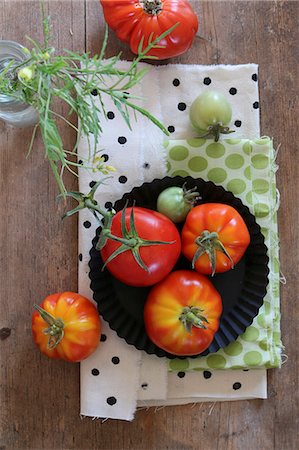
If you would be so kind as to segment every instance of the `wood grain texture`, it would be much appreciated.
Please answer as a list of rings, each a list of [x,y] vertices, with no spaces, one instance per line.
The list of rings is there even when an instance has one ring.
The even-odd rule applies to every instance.
[[[269,399],[265,401],[256,400],[174,407],[137,412],[135,420],[131,423],[109,420],[103,423],[79,418],[79,366],[49,361],[37,352],[32,342],[30,328],[32,304],[40,301],[50,292],[68,289],[77,290],[77,231],[75,218],[62,223],[60,219],[63,207],[55,202],[57,189],[44,156],[40,138],[36,142],[34,150],[29,158],[25,158],[27,145],[30,139],[30,130],[15,130],[0,123],[0,200],[1,208],[0,231],[1,240],[0,303],[1,309],[0,328],[10,328],[12,333],[0,342],[1,387],[0,432],[0,449],[82,449],[183,450],[200,449],[204,444],[205,450],[250,450],[292,450],[298,448],[297,436],[298,424],[298,330],[296,326],[298,289],[298,193],[299,189],[298,164],[298,143],[295,139],[296,119],[298,112],[298,91],[296,83],[298,78],[298,2],[276,1],[211,1],[201,2],[193,0],[192,5],[199,16],[200,28],[193,47],[186,53],[171,62],[210,64],[255,62],[259,64],[260,108],[262,134],[273,136],[276,147],[280,146],[277,161],[280,167],[278,174],[278,185],[281,195],[279,222],[281,245],[281,268],[288,281],[281,291],[283,340],[288,360],[281,370],[269,370]],[[53,45],[60,50],[65,48],[94,53],[99,51],[104,31],[104,22],[101,8],[97,0],[51,0],[45,3],[52,18],[54,34]],[[25,34],[40,39],[42,34],[38,0],[0,0],[0,38],[24,42]],[[132,58],[130,51],[110,32],[107,57],[123,50],[123,58]],[[72,143],[75,137],[66,129],[65,142]]]

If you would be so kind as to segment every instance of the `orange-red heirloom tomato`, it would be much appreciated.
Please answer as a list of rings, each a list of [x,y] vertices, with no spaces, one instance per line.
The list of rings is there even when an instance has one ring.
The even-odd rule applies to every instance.
[[[188,215],[181,234],[182,242],[182,253],[191,261],[193,266],[198,272],[212,275],[216,272],[225,272],[233,268],[240,260],[244,254],[250,242],[250,235],[244,220],[234,208],[226,204],[210,203],[195,206]]]
[[[198,19],[188,1],[183,0],[101,0],[105,19],[110,28],[114,30],[119,39],[129,44],[132,52],[138,55],[138,49],[141,42],[143,51],[149,43],[150,36],[152,41],[175,25],[178,24],[167,36],[159,41],[159,45],[163,46],[163,48],[153,48],[146,55],[154,56],[160,59],[165,59],[179,55],[188,50],[192,43],[198,28]]]
[[[50,295],[44,300],[40,306],[35,305],[36,310],[32,316],[32,329],[34,341],[39,348],[41,352],[50,358],[57,358],[72,362],[78,362],[88,357],[96,348],[99,342],[101,327],[98,311],[91,301],[79,294],[71,292],[63,292]]]
[[[145,303],[144,314],[146,333],[153,343],[170,354],[185,356],[197,355],[207,349],[213,340],[214,336],[219,326],[219,322],[222,311],[222,303],[220,295],[208,278],[194,271],[184,270],[179,270],[171,273],[163,280],[152,288]]]

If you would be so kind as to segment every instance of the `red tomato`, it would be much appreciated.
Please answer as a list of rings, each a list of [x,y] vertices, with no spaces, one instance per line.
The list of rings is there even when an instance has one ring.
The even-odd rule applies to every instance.
[[[209,203],[195,206],[188,215],[181,234],[182,240],[182,252],[188,259],[193,261],[194,269],[201,273],[208,274],[213,274],[216,272],[225,272],[233,268],[240,260],[244,254],[250,242],[250,236],[246,224],[238,212],[232,207],[226,204]]]
[[[187,0],[113,0],[101,0],[105,19],[108,25],[115,31],[118,38],[123,41],[129,43],[132,52],[138,55],[138,48],[142,38],[144,39],[142,50],[148,45],[150,36],[152,41],[177,23],[180,23],[172,32],[163,39],[159,41],[159,45],[165,46],[162,48],[151,49],[147,54],[162,59],[178,56],[188,50],[192,43],[195,35],[198,29],[198,20],[196,15]]]
[[[219,326],[219,322],[222,311],[222,304],[221,297],[208,278],[193,271],[183,270],[179,270],[171,273],[163,280],[152,288],[145,304],[144,313],[144,317],[146,332],[150,339],[159,347],[171,354],[185,356],[197,355],[207,349],[213,340],[214,336]]]
[[[40,351],[50,358],[57,358],[72,362],[78,362],[86,358],[95,350],[99,343],[101,327],[99,314],[96,308],[91,301],[77,293],[69,292],[64,292],[51,295],[46,298],[40,306],[36,305],[37,310],[32,314],[32,326],[33,338]]]
[[[136,239],[131,228],[130,219],[132,208],[126,208],[125,219],[127,229],[129,236],[127,236],[132,242],[132,247],[128,246],[126,251],[118,255],[109,262],[108,261],[107,267],[114,277],[128,285],[137,286],[149,286],[155,284],[167,275],[171,271],[178,259],[180,254],[181,248],[180,236],[174,224],[165,216],[155,211],[139,207],[133,207],[135,225],[139,238]],[[121,247],[121,243],[109,238],[101,251],[101,255],[104,262],[118,249]],[[122,238],[124,237],[121,223],[122,211],[119,211],[113,218],[110,233],[115,236]],[[146,270],[138,264],[133,253],[139,251],[141,259],[148,270]],[[163,241],[163,244],[149,245],[142,244],[142,240],[157,241]]]

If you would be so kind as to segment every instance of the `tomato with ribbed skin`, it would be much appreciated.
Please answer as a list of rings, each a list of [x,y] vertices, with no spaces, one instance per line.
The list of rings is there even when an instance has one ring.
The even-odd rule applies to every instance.
[[[207,277],[194,271],[186,270],[179,270],[171,273],[163,280],[152,288],[145,303],[144,312],[144,320],[147,335],[156,346],[171,354],[181,356],[190,356],[199,354],[206,350],[210,345],[219,327],[222,305],[221,296]]]
[[[120,211],[113,217],[111,227],[107,235],[108,238],[104,246],[101,250],[101,256],[107,267],[114,277],[128,285],[135,286],[149,286],[158,282],[166,276],[173,268],[179,257],[181,250],[181,242],[180,235],[176,227],[167,217],[160,213],[146,208],[138,207],[128,207],[125,211]],[[119,250],[123,243],[126,244],[122,253],[116,255],[112,260],[108,261],[112,254]],[[122,225],[122,217],[125,217],[126,230]],[[134,214],[134,228],[131,223],[132,211]],[[143,268],[137,261],[138,258],[144,264]],[[119,237],[121,242],[113,239],[113,236]]]
[[[34,342],[43,354],[50,358],[56,358],[65,360],[71,362],[78,362],[86,358],[94,352],[99,343],[101,328],[99,313],[93,303],[85,297],[77,293],[71,292],[64,292],[50,295],[39,305],[35,305],[36,310],[32,316],[32,330]]]
[[[250,235],[246,225],[240,214],[231,206],[225,204],[215,203],[207,203],[194,207],[188,215],[181,234],[182,242],[182,252],[186,258],[193,262],[194,269],[200,273],[209,274],[225,272],[233,268],[242,258],[250,242]]]
[[[159,45],[163,46],[163,48],[153,48],[146,55],[154,56],[159,59],[165,59],[177,56],[188,50],[192,43],[198,29],[198,21],[197,17],[188,1],[182,0],[101,0],[105,19],[110,28],[114,30],[119,39],[129,44],[132,52],[137,54],[140,42],[143,40],[142,51],[146,48],[151,36],[151,41],[160,36],[176,24],[178,24],[166,37],[159,41]]]

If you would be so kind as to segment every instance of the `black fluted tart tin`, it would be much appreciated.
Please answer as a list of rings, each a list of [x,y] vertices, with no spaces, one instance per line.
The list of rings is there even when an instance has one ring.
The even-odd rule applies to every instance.
[[[164,189],[173,186],[181,186],[186,182],[188,190],[195,186],[201,197],[198,204],[209,203],[223,203],[231,206],[237,210],[245,222],[250,234],[250,243],[242,259],[233,269],[209,278],[222,297],[223,311],[221,316],[219,328],[210,346],[201,355],[212,353],[236,340],[252,322],[262,304],[267,289],[269,272],[267,250],[261,230],[254,217],[243,203],[230,192],[212,182],[194,178],[177,176],[160,179],[145,183],[126,194],[112,206],[117,211],[122,210],[125,204],[139,206],[155,210],[158,196]],[[93,240],[90,252],[89,273],[94,299],[97,303],[99,312],[117,334],[129,344],[149,354],[154,354],[159,357],[178,358],[156,346],[148,337],[145,330],[143,315],[143,307],[151,287],[134,287],[126,285],[114,278],[106,268],[102,271],[103,262],[99,251],[96,250],[96,245],[101,228],[99,227]],[[173,270],[186,269],[191,269],[191,263],[182,254]],[[176,225],[180,231],[183,224]]]

